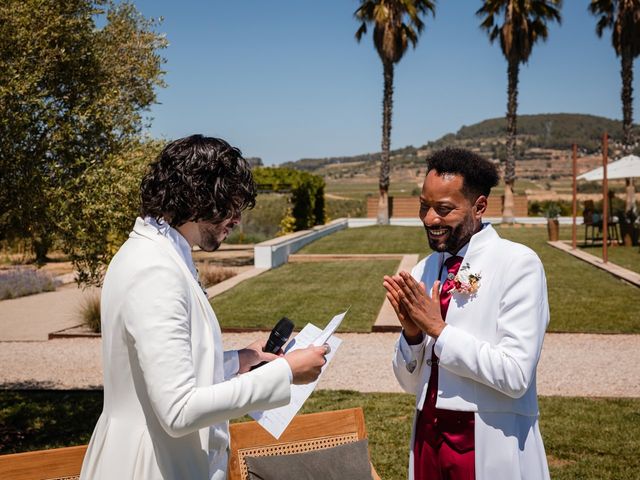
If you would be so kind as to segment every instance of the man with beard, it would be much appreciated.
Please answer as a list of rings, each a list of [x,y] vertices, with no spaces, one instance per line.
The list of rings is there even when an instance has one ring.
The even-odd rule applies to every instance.
[[[419,480],[480,480],[548,479],[549,475],[544,448],[539,430],[536,385],[536,370],[549,317],[545,274],[538,256],[525,246],[502,239],[490,224],[481,222],[490,190],[499,182],[495,165],[480,156],[464,149],[445,149],[435,153],[427,159],[428,168],[420,199],[420,215],[433,253],[419,263],[411,272],[384,278],[384,287],[403,329],[396,346],[393,368],[400,385],[407,391],[416,395],[416,414],[411,442],[409,478]]]
[[[311,347],[292,352],[282,357],[263,352],[264,342],[256,342],[239,351],[223,351],[220,326],[199,281],[190,250],[197,245],[205,251],[215,251],[241,218],[241,211],[255,204],[256,190],[250,168],[239,151],[222,140],[195,135],[169,143],[150,166],[141,183],[141,217],[137,219],[129,238],[114,257],[107,270],[102,291],[101,306],[104,383],[104,406],[88,447],[80,478],[84,480],[214,479],[223,480],[226,476],[229,439],[228,420],[252,411],[274,408],[289,403],[291,384],[304,384],[316,380],[325,361],[326,347]],[[257,369],[250,368],[264,361],[269,362]]]

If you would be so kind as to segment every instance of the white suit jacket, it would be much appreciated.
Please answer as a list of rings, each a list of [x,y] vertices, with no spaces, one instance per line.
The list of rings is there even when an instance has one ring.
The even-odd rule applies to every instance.
[[[290,399],[289,367],[284,359],[279,359],[251,372],[225,380],[224,357],[220,328],[214,313],[202,290],[169,240],[139,218],[130,237],[114,257],[107,271],[102,292],[102,342],[104,366],[104,407],[91,439],[82,469],[81,480],[225,479],[228,458],[228,419],[253,411],[286,405]]]
[[[544,449],[537,422],[538,412],[536,388],[536,370],[549,317],[546,282],[543,266],[535,253],[527,247],[500,238],[491,225],[486,224],[483,229],[472,237],[462,265],[469,264],[469,272],[482,275],[477,294],[453,293],[446,319],[447,325],[435,345],[435,351],[439,358],[437,408],[475,412],[475,443],[476,479],[481,480],[547,479],[549,476]],[[395,375],[403,389],[416,395],[416,409],[422,410],[431,369],[425,362],[430,358],[434,340],[427,336],[421,345],[410,347],[401,333],[397,343],[393,366]],[[444,253],[433,253],[416,265],[412,272],[415,279],[424,283],[428,293],[440,277]],[[410,478],[413,478],[413,458],[410,458]]]

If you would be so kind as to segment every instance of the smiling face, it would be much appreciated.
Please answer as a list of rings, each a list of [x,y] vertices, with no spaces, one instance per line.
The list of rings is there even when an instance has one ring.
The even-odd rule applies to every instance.
[[[472,200],[463,193],[463,176],[454,174],[440,174],[435,170],[431,170],[427,175],[424,182],[420,199],[420,218],[424,225],[430,247],[435,251],[442,252],[448,252],[454,254],[468,242],[473,234],[477,233],[481,228],[481,217],[486,208],[487,200],[483,194]]]

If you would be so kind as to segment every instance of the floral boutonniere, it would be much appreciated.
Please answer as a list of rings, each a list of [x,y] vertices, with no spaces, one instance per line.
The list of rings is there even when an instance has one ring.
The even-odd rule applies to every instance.
[[[454,284],[453,291],[458,293],[472,295],[476,294],[480,286],[481,274],[479,273],[471,273],[469,263],[464,263],[461,267],[458,272],[452,280]]]

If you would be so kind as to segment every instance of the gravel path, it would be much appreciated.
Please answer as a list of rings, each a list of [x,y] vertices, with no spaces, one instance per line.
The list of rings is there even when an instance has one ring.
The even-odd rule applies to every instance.
[[[547,334],[538,371],[538,391],[540,395],[612,397],[640,397],[640,335]],[[54,339],[46,342],[0,342],[0,388],[55,388],[59,389],[86,388],[100,388],[102,383],[100,339]],[[338,334],[343,342],[327,372],[322,378],[318,388],[329,389],[349,389],[365,392],[401,392],[389,365],[397,333]],[[255,333],[224,334],[225,348],[237,348],[245,345],[258,338]]]

